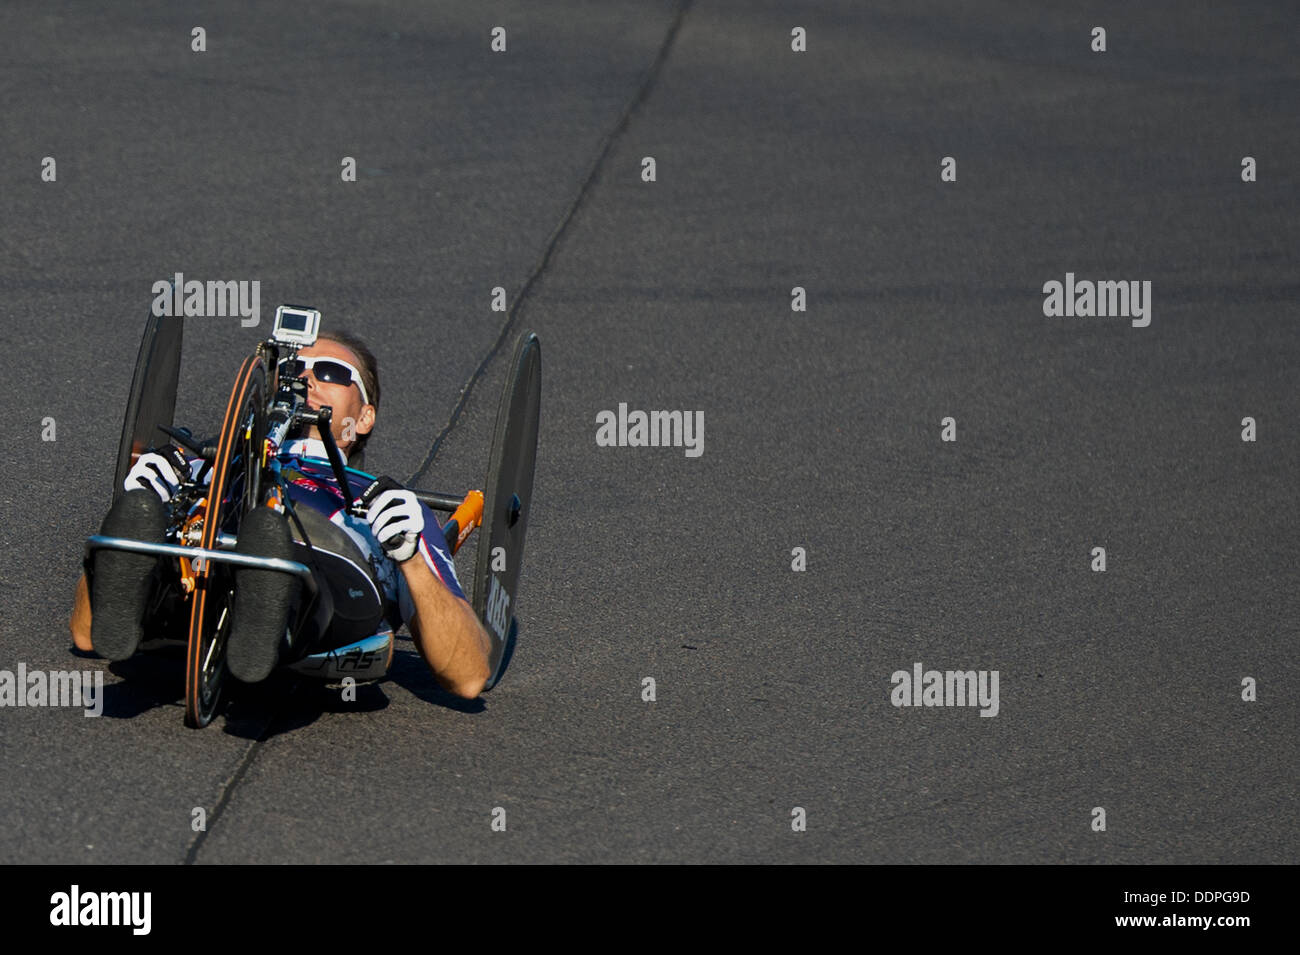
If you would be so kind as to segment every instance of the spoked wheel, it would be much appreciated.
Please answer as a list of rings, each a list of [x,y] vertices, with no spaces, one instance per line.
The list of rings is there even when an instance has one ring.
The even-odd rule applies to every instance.
[[[201,539],[201,547],[216,550],[219,533],[237,534],[242,517],[260,502],[263,445],[266,432],[266,366],[260,357],[249,357],[241,367],[228,404],[217,447]],[[186,660],[186,725],[195,728],[206,726],[217,712],[227,674],[225,654],[233,603],[234,575],[230,565],[212,562],[195,563],[196,587],[193,595]]]

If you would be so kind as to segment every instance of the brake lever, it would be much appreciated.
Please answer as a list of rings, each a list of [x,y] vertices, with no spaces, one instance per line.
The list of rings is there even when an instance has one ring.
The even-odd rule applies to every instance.
[[[182,482],[186,481],[190,478],[191,468],[190,461],[185,456],[181,448],[175,445],[171,445],[168,450],[170,459],[176,469],[176,473]]]
[[[353,516],[365,518],[371,504],[383,492],[389,490],[404,490],[404,487],[395,480],[387,476],[379,476],[371,483],[355,501],[350,512]]]
[[[203,460],[210,462],[215,460],[217,449],[217,445],[194,438],[192,432],[187,428],[173,428],[168,426],[158,425],[157,427],[181,445]]]

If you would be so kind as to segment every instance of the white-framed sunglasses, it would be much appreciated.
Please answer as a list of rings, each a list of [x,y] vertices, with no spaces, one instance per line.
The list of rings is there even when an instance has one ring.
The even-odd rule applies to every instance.
[[[342,385],[357,384],[364,404],[370,404],[361,373],[355,366],[341,359],[319,356],[283,358],[279,363],[280,374],[292,377],[302,377],[306,370],[311,370],[318,381]]]

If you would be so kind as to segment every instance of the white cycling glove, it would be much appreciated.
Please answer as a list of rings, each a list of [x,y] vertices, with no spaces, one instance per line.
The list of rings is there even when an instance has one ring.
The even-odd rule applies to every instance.
[[[165,502],[169,501],[180,485],[180,481],[170,461],[162,455],[154,452],[147,452],[140,456],[127,475],[123,485],[125,490],[148,489],[152,490]]]
[[[418,549],[419,537],[425,526],[423,511],[419,501],[411,491],[395,486],[378,494],[368,506],[366,517],[376,538],[383,548],[386,555],[397,563],[401,563],[414,557]]]

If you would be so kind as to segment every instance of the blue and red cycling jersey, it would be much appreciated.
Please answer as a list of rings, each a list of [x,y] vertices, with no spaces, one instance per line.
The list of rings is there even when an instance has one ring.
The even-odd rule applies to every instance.
[[[295,506],[308,506],[319,512],[344,531],[366,557],[374,571],[384,600],[387,617],[395,607],[401,619],[392,621],[395,627],[411,620],[414,615],[414,603],[404,576],[394,561],[386,555],[365,519],[352,516],[346,512],[344,499],[327,458],[324,444],[318,439],[295,439],[286,443],[277,456],[289,497]],[[455,596],[465,599],[440,523],[429,508],[420,502],[425,524],[418,546],[418,553],[432,572]],[[348,468],[347,475],[354,498],[359,497],[375,478]],[[196,473],[203,462],[193,461],[191,466]]]

